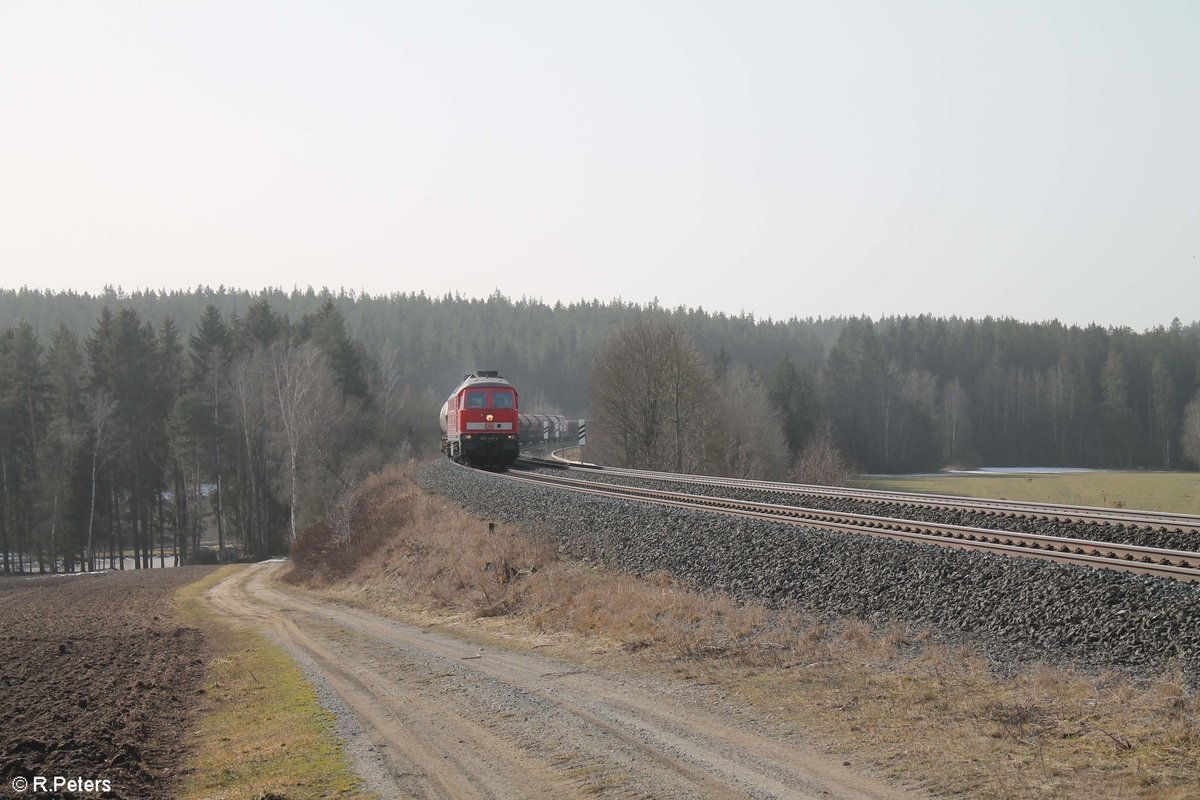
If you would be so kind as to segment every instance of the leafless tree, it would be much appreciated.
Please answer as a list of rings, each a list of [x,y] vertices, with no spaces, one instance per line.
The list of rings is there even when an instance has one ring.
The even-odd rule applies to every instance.
[[[742,365],[733,365],[716,384],[711,396],[713,421],[710,426],[711,435],[705,472],[736,477],[770,479],[782,477],[788,454],[780,413],[771,402],[766,389],[758,378]]]
[[[348,546],[353,536],[353,524],[356,512],[359,506],[359,493],[357,487],[351,487],[340,492],[335,496],[325,517],[326,522],[332,530],[332,540],[340,546]]]
[[[712,378],[701,354],[684,333],[673,325],[664,325],[661,330],[660,352],[662,360],[670,450],[673,470],[687,472],[705,471],[708,459],[705,444],[709,420],[714,405],[711,391]]]
[[[271,398],[276,426],[282,440],[286,466],[284,478],[288,487],[290,511],[290,531],[293,542],[297,535],[296,516],[299,469],[302,451],[310,444],[319,426],[329,421],[329,412],[336,404],[336,389],[332,384],[324,358],[318,349],[309,343],[296,347],[276,345],[270,349]]]
[[[857,472],[849,461],[837,446],[834,438],[830,421],[826,420],[820,424],[801,450],[793,466],[790,479],[798,483],[837,486],[847,485]]]
[[[944,385],[942,393],[942,418],[943,461],[949,465],[960,465],[965,435],[970,426],[970,401],[967,393],[959,379],[956,377]]]
[[[1197,393],[1186,406],[1182,422],[1182,444],[1185,455],[1200,467],[1200,392]]]
[[[545,391],[540,387],[523,387],[519,397],[520,410],[524,413],[555,415],[564,413],[563,408],[548,400]]]
[[[598,353],[592,380],[593,414],[601,458],[630,466],[695,470],[703,467],[708,376],[703,358],[682,332],[668,323],[638,318],[617,332]]]
[[[404,390],[405,378],[401,351],[391,343],[384,346],[381,352],[375,377],[374,394],[380,414],[387,421],[393,421],[404,408],[406,397]]]

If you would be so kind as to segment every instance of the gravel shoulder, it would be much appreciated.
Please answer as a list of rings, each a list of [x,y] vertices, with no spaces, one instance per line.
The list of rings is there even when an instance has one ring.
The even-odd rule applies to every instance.
[[[793,737],[783,740],[767,737],[739,723],[706,696],[702,687],[680,687],[579,666],[536,654],[466,641],[391,620],[364,610],[324,600],[278,582],[280,563],[264,563],[240,572],[210,590],[208,597],[220,611],[258,626],[310,668],[336,700],[332,705],[373,788],[384,796],[441,797],[784,797],[905,798],[915,795],[857,774]]]

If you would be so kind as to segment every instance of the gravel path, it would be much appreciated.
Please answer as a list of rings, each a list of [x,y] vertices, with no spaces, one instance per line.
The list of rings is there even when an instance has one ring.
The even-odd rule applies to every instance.
[[[370,612],[320,599],[276,581],[279,563],[261,563],[235,575],[210,590],[209,599],[224,612],[263,628],[316,672],[321,692],[334,695],[331,706],[368,766],[368,781],[383,797],[458,798],[666,797],[691,798],[903,798],[915,795],[876,783],[803,746],[796,736],[780,741],[741,726],[719,708],[706,709],[702,690],[698,702],[680,701],[678,687],[585,669],[542,656],[479,645],[388,620]]]

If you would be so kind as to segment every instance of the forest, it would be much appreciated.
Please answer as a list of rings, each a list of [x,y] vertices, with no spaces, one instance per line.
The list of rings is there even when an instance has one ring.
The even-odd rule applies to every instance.
[[[690,420],[705,420],[704,457],[684,457],[681,434],[671,439],[672,461],[691,468],[767,477],[787,476],[808,442],[825,434],[861,472],[912,472],[948,466],[1015,465],[1190,469],[1200,460],[1200,323],[1171,322],[1147,331],[1012,320],[917,317],[775,320],[613,300],[549,304],[495,293],[484,299],[404,293],[382,296],[316,289],[247,291],[199,286],[195,290],[85,293],[0,289],[0,551],[5,572],[159,565],[216,556],[199,545],[211,537],[219,551],[249,556],[284,553],[297,532],[320,518],[336,526],[362,477],[386,463],[436,451],[438,406],[462,374],[476,368],[497,368],[519,388],[523,410],[591,416],[626,357],[612,342],[642,325],[654,326],[687,362]],[[683,418],[663,420],[683,431]]]

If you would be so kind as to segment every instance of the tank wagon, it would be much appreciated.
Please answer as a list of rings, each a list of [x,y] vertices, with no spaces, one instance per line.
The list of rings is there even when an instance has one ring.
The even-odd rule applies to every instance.
[[[562,415],[523,414],[519,415],[519,442],[523,448],[540,445],[546,442],[559,442],[567,438],[569,433],[569,421]]]
[[[495,371],[478,370],[466,375],[441,408],[440,421],[442,432],[441,449],[452,460],[466,464],[504,469],[514,463],[519,453],[518,393],[512,385]]]

